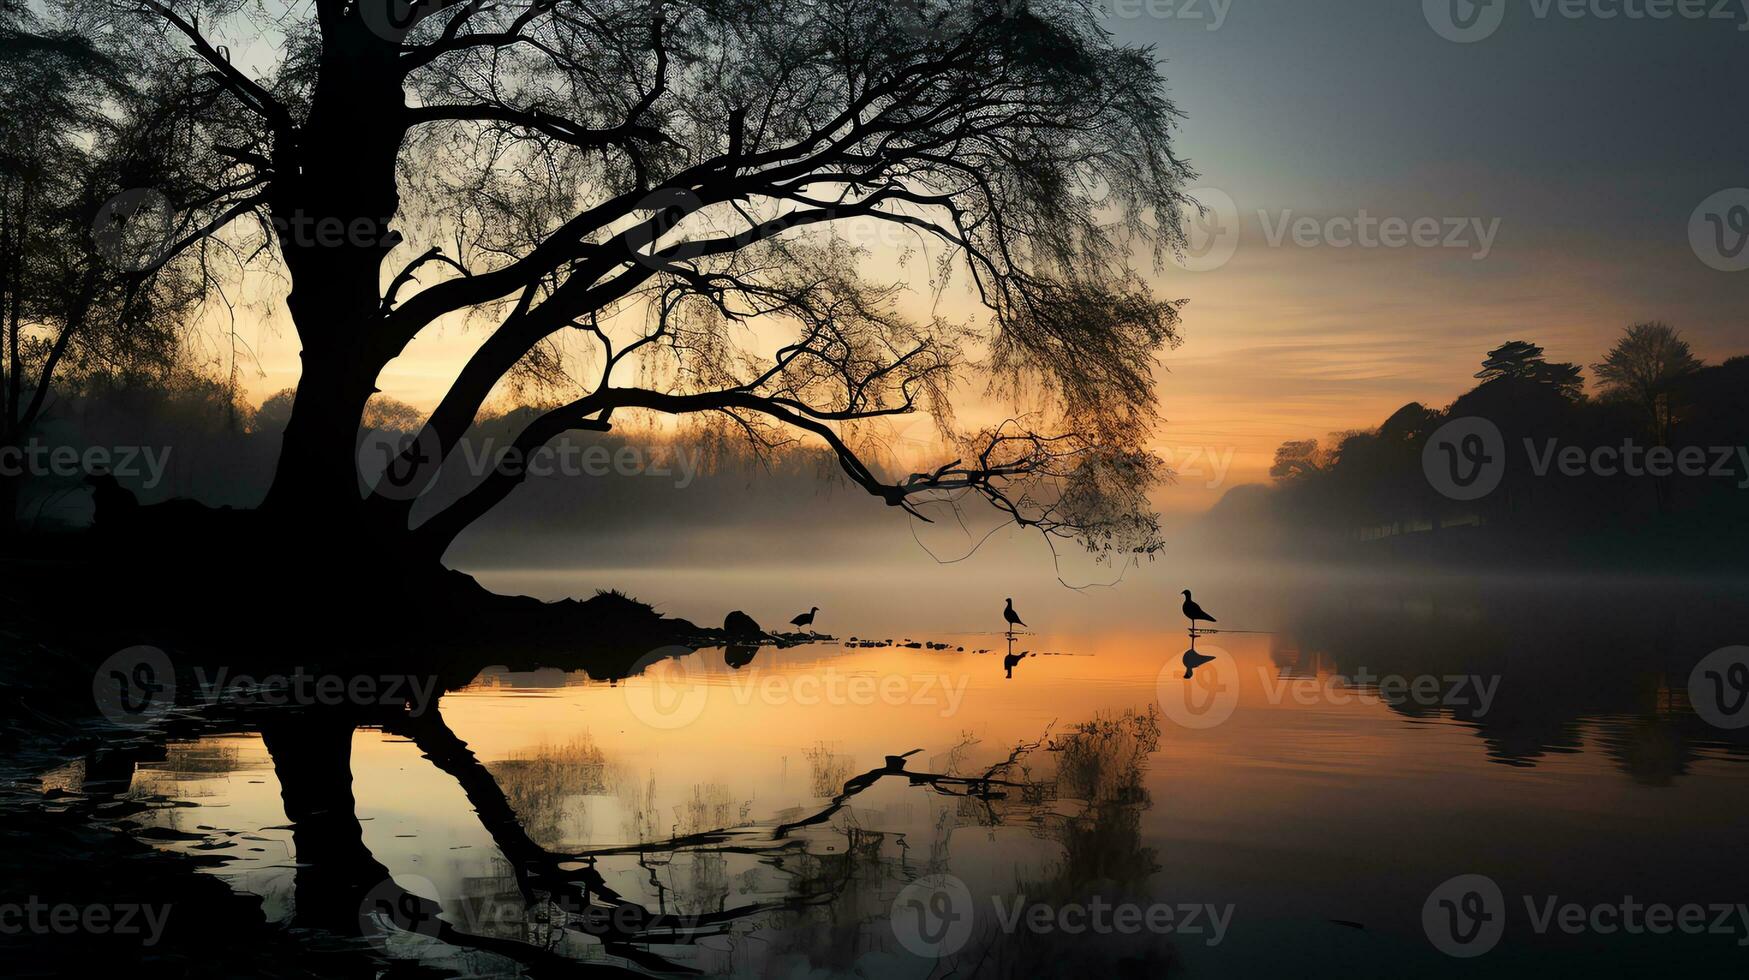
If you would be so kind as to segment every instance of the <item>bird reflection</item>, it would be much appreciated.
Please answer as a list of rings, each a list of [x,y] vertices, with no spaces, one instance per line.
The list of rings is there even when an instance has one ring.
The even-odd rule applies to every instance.
[[[1029,655],[1028,651],[1022,651],[1018,654],[1014,653],[1015,633],[1011,630],[1006,634],[1007,650],[1003,662],[1006,677],[1012,680],[1014,667]],[[1017,620],[1010,608],[1006,614]]]
[[[1182,662],[1185,668],[1184,679],[1190,679],[1197,668],[1215,659],[1213,655],[1204,655],[1193,648],[1185,651],[1182,657]]]

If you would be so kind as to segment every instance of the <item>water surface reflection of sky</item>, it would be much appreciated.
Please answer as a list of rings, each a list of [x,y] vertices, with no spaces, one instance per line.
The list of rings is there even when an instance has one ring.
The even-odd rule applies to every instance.
[[[1011,678],[999,634],[869,630],[854,635],[894,646],[846,646],[845,639],[758,653],[736,668],[722,649],[702,649],[615,684],[561,671],[488,671],[441,702],[441,718],[490,771],[530,839],[558,855],[613,850],[592,863],[619,893],[668,912],[734,909],[804,893],[821,900],[740,919],[719,934],[660,947],[665,960],[716,974],[786,975],[793,969],[927,975],[895,938],[888,919],[899,888],[924,873],[943,871],[965,882],[980,915],[983,971],[1019,960],[1026,945],[995,928],[994,906],[1020,895],[1232,906],[1225,936],[1157,936],[1151,949],[1110,949],[1160,960],[1191,976],[1284,967],[1289,948],[1323,951],[1319,971],[1354,974],[1352,958],[1435,972],[1456,966],[1426,944],[1420,914],[1430,889],[1457,873],[1489,874],[1510,895],[1560,895],[1564,901],[1738,902],[1743,893],[1739,819],[1749,801],[1743,746],[1696,720],[1682,696],[1683,656],[1653,645],[1600,649],[1580,630],[1567,650],[1538,637],[1535,659],[1492,625],[1500,606],[1477,596],[1420,601],[1366,592],[1341,594],[1341,617],[1283,600],[1227,620],[1295,628],[1202,637],[1197,649],[1217,658],[1185,681],[1182,634],[1140,629],[1021,634]],[[459,786],[405,738],[366,728],[353,735],[352,782],[365,845],[410,890],[441,901],[450,922],[520,936],[530,929],[501,851]],[[285,918],[295,913],[295,860],[271,758],[257,737],[229,735],[179,747],[159,769],[140,772],[135,788],[194,800],[197,807],[160,812],[200,841],[177,844],[234,859],[216,869]],[[1518,931],[1495,956],[1534,964],[1544,954],[1664,958],[1735,951],[1730,937],[1639,937],[1623,946]],[[904,771],[976,777],[1000,769],[1003,786],[984,796],[889,774],[828,810],[849,781],[915,749]],[[771,828],[826,812],[780,852],[733,842],[769,841]],[[720,829],[731,831],[731,845],[623,849]],[[514,964],[474,955],[467,969],[507,972]],[[564,946],[577,957],[602,958],[587,942]],[[402,952],[435,957],[431,943]]]

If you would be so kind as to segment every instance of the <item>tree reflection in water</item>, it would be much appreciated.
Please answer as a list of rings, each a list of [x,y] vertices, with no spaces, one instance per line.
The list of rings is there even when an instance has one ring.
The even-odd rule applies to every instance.
[[[358,717],[309,713],[268,721],[261,730],[279,780],[297,851],[296,925],[375,940],[386,946],[491,971],[472,957],[485,952],[535,973],[677,971],[786,975],[794,969],[848,972],[880,963],[922,976],[932,965],[899,950],[888,923],[895,894],[918,876],[949,870],[952,834],[963,828],[1003,828],[1029,835],[1059,855],[1042,875],[1015,883],[1031,902],[1142,901],[1156,862],[1141,840],[1141,812],[1149,806],[1143,770],[1161,735],[1156,715],[1130,712],[1070,727],[999,753],[994,764],[974,764],[979,747],[969,740],[935,760],[936,772],[912,765],[918,750],[887,757],[881,766],[852,775],[853,762],[821,745],[807,753],[812,784],[833,794],[814,809],[784,814],[782,822],[757,824],[747,819],[751,806],[715,783],[697,786],[665,826],[653,807],[654,786],[617,770],[589,740],[539,746],[487,766],[434,710],[369,720],[372,725],[410,740],[431,764],[455,780],[504,859],[504,875],[467,883],[467,896],[446,896],[443,905],[400,887],[364,843],[351,786],[350,745]],[[1037,975],[1040,937],[997,933],[992,920],[968,948],[936,965],[966,976]],[[882,783],[928,791],[935,804],[923,838],[904,820],[896,830],[881,827],[881,809],[855,806],[859,797]],[[617,795],[628,844],[578,849],[574,842],[592,838],[583,796]],[[1159,960],[1159,951],[1100,944],[1138,962]],[[1082,949],[1075,961],[1082,971],[1092,964]]]

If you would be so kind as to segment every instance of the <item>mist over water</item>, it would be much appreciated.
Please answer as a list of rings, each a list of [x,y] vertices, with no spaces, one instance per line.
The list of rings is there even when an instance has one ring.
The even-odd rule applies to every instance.
[[[941,565],[907,540],[881,547],[859,527],[809,537],[812,559],[764,553],[765,534],[691,536],[651,544],[651,562],[472,569],[488,587],[557,599],[609,585],[706,625],[739,608],[771,629],[816,605],[815,630],[834,638],[784,649],[689,651],[616,683],[564,671],[491,668],[441,703],[442,722],[479,760],[473,777],[421,736],[363,728],[351,735],[351,770],[363,842],[401,886],[441,905],[443,922],[477,935],[538,939],[544,915],[521,898],[507,862],[514,841],[482,821],[481,774],[503,791],[528,839],[645,906],[678,915],[731,911],[719,935],[640,944],[663,963],[718,975],[781,975],[817,969],[925,976],[933,961],[909,951],[891,924],[918,875],[947,875],[970,894],[977,932],[945,960],[1007,977],[1152,961],[1189,975],[1440,976],[1464,971],[1426,943],[1421,910],[1431,891],[1460,870],[1490,876],[1510,897],[1514,925],[1489,962],[1527,971],[1562,964],[1686,964],[1703,972],[1737,954],[1733,936],[1701,936],[1678,948],[1643,934],[1607,946],[1524,927],[1521,896],[1604,901],[1735,902],[1743,879],[1733,854],[1749,792],[1749,740],[1699,718],[1689,696],[1695,664],[1740,632],[1740,584],[1721,579],[1462,572],[1222,558],[1195,542],[1126,571],[1115,587],[1067,590],[1033,538],[997,536],[964,563]],[[186,842],[232,859],[214,872],[295,922],[297,841],[281,824],[276,757],[247,733],[181,745],[136,778],[140,792],[171,788],[197,806],[160,815]],[[1081,948],[1061,933],[1002,932],[1002,910],[1040,902],[1195,906],[1210,910],[1207,929]],[[414,942],[392,955],[491,976],[515,972],[513,960]],[[1181,589],[1220,619],[1196,648],[1214,659],[1184,680]],[[570,937],[567,956],[620,963],[627,952]],[[1009,643],[1000,614],[1008,596],[1029,625]],[[899,773],[975,780],[938,783]]]

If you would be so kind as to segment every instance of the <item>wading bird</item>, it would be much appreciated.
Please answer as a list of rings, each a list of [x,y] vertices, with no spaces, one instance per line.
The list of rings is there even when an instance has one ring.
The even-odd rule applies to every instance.
[[[1012,605],[1012,599],[1011,597],[1006,600],[1006,606],[1004,612],[1004,617],[1009,626],[1010,633],[1015,626],[1023,626],[1027,625],[1021,619],[1015,611]]]
[[[1198,620],[1206,621],[1212,623],[1217,621],[1214,617],[1206,613],[1192,598],[1191,590],[1183,590],[1184,602],[1182,608],[1183,613],[1191,621],[1191,629],[1195,630],[1195,625]]]
[[[799,628],[806,627],[812,632],[812,625],[819,607],[812,607],[807,613],[801,614],[793,618],[790,622],[795,626]]]

